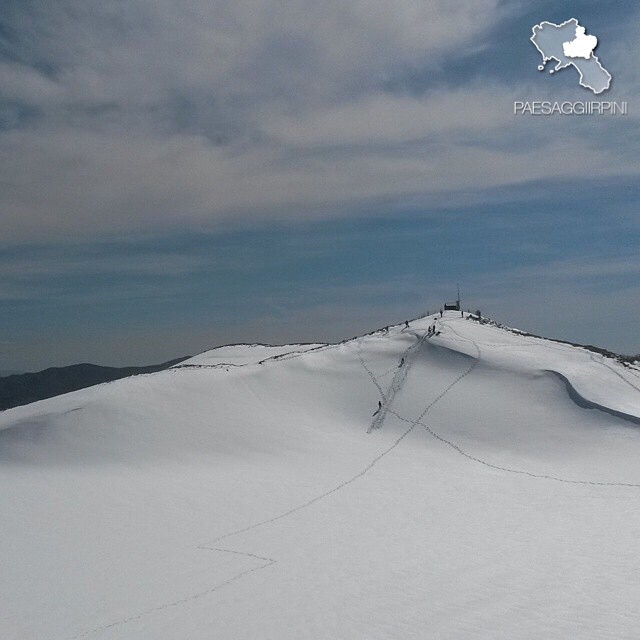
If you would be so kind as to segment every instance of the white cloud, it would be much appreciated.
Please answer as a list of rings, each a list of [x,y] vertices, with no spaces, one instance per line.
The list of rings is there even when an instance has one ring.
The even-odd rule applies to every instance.
[[[517,94],[512,91],[497,87],[487,88],[471,86],[462,89],[442,90],[423,98],[404,95],[394,95],[386,93],[369,94],[356,100],[307,112],[300,116],[285,115],[277,113],[265,118],[265,131],[276,139],[299,147],[324,146],[369,145],[373,144],[396,145],[437,136],[438,138],[466,132],[488,132],[504,125],[506,112],[505,105],[510,105]]]
[[[46,62],[53,70],[50,75],[70,104],[96,105],[113,102],[123,107],[159,104],[175,93],[204,94],[218,100],[273,98],[286,102],[303,103],[309,93],[317,100],[321,91],[327,98],[348,86],[356,87],[384,77],[402,65],[419,66],[439,63],[445,55],[477,49],[482,35],[496,20],[498,0],[452,1],[407,0],[401,4],[383,0],[328,0],[321,3],[304,0],[282,3],[271,0],[192,0],[178,4],[164,0],[123,3],[112,0],[63,0],[54,5],[34,11],[29,2],[24,2],[24,13],[18,13],[13,25],[27,43],[17,49],[24,64]],[[33,83],[33,78],[25,77],[24,84]],[[43,81],[43,94],[50,92]]]
[[[455,203],[462,193],[478,192],[535,179],[636,174],[639,166],[558,122],[516,121],[511,112],[513,99],[525,97],[515,89],[488,83],[430,90],[418,97],[384,91],[385,81],[404,71],[437,69],[447,60],[482,50],[487,31],[499,25],[502,9],[499,0],[408,1],[368,0],[278,3],[272,0],[168,1],[65,0],[43,5],[26,1],[13,11],[12,30],[22,37],[14,46],[14,61],[0,65],[0,89],[8,99],[32,108],[31,120],[0,134],[0,212],[4,242],[112,234],[160,232],[178,228],[212,229],[261,221],[342,215],[374,205],[425,202],[436,205]]]
[[[73,130],[45,134],[27,130],[5,134],[0,149],[0,170],[4,187],[0,193],[4,239],[35,239],[55,235],[59,237],[85,237],[96,233],[149,232],[186,226],[213,229],[249,221],[273,219],[289,220],[341,214],[364,205],[392,201],[395,205],[423,200],[433,205],[455,204],[457,192],[475,190],[480,201],[482,190],[550,177],[575,178],[630,175],[638,171],[637,164],[577,137],[540,142],[537,147],[522,150],[500,149],[484,144],[438,138],[436,142],[417,146],[379,149],[374,144],[340,153],[315,153],[313,145],[300,155],[280,145],[264,145],[243,149],[212,146],[205,137],[179,133],[165,138],[80,132]]]
[[[62,102],[64,90],[59,84],[41,74],[37,70],[23,64],[0,62],[0,92],[4,98],[25,103],[31,106],[54,105]]]

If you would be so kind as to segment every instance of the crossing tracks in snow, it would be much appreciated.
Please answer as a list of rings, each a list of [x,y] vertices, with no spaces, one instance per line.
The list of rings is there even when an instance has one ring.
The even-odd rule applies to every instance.
[[[429,402],[415,419],[408,418],[391,408],[394,399],[403,386],[415,360],[415,356],[429,336],[425,333],[416,335],[417,341],[406,349],[401,356],[405,361],[398,368],[386,392],[365,361],[359,343],[357,356],[363,368],[375,386],[384,403],[377,419],[370,424],[368,434],[381,426],[388,413],[409,426],[396,439],[357,473],[329,489],[296,506],[274,516],[224,534],[207,543],[201,544],[196,548],[212,552],[231,554],[255,560],[258,564],[204,590],[186,597],[146,609],[128,617],[74,636],[67,640],[78,640],[134,621],[172,607],[176,607],[212,594],[220,589],[249,575],[279,564],[277,560],[250,553],[218,546],[221,542],[279,521],[299,512],[340,491],[366,475],[382,460],[396,449],[405,438],[419,425],[431,436],[454,450],[461,456],[494,470],[541,479],[567,483],[599,486],[640,487],[640,484],[565,479],[551,475],[535,473],[496,465],[466,452],[463,448],[439,434],[423,420],[433,406],[437,403],[474,370],[480,361],[481,353],[478,343],[462,336],[448,323],[446,319],[442,323],[443,328],[448,329],[460,339],[472,342],[479,356],[435,397]],[[303,354],[285,354],[285,358],[298,357]],[[331,345],[320,348],[334,348],[339,345]]]
[[[409,346],[402,354],[400,358],[402,365],[395,368],[395,373],[387,391],[385,392],[376,377],[366,363],[362,355],[362,350],[360,345],[358,345],[358,359],[376,387],[382,399],[382,405],[379,411],[375,415],[367,431],[369,433],[381,427],[395,397],[402,387],[413,365],[415,359],[415,355],[428,337],[427,333],[419,334],[416,333],[416,342]],[[386,371],[381,377],[386,376],[390,371]]]

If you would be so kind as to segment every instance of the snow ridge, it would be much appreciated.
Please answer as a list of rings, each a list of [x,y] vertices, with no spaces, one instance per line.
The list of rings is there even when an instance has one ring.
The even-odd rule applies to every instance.
[[[586,398],[578,392],[569,379],[560,372],[552,370],[546,370],[561,380],[565,385],[571,399],[579,406],[583,408],[598,410],[634,424],[640,425],[640,417],[639,417],[613,409],[602,404],[597,403]],[[627,383],[626,379],[622,378]]]

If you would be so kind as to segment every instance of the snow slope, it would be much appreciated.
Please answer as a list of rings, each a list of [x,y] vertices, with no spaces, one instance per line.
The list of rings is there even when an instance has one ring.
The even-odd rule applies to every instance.
[[[305,344],[277,346],[258,344],[236,344],[215,348],[178,363],[175,367],[210,366],[243,366],[249,364],[255,364],[271,358],[278,358],[288,354],[294,354],[310,350],[325,345],[319,344]]]
[[[442,639],[637,638],[640,560],[640,372],[580,348],[518,335],[449,314],[437,320],[440,336],[426,336],[432,317],[340,344],[303,349],[293,344],[281,358],[270,358],[254,345],[203,357],[196,365],[125,379],[0,413],[0,637],[10,639],[328,639],[438,638]],[[380,398],[384,410],[372,416]]]

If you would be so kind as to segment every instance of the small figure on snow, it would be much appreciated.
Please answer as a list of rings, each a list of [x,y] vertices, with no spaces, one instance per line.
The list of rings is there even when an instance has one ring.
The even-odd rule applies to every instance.
[[[399,368],[401,368],[404,364],[405,360],[404,357],[402,357],[399,364]]]
[[[380,401],[378,401],[378,406],[377,410],[371,415],[375,416],[379,413],[382,407],[382,402]]]

